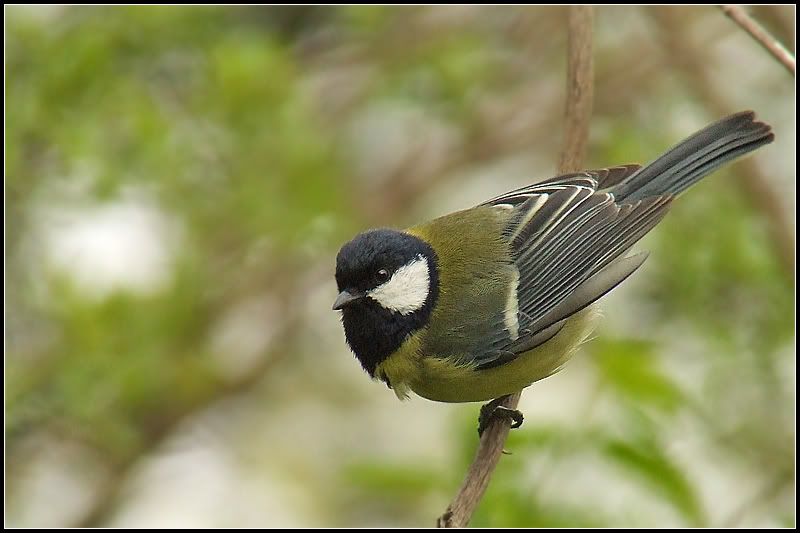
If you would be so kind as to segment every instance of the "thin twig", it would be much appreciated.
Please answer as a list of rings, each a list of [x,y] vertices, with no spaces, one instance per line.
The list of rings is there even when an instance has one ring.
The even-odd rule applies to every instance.
[[[759,20],[763,21],[763,25],[768,28],[772,35],[780,42],[795,56],[796,39],[795,32],[795,14],[796,6],[792,5],[758,5],[751,8],[753,13]]]
[[[481,437],[476,454],[456,495],[446,510],[437,520],[437,527],[463,527],[467,526],[474,512],[488,487],[491,477],[502,454],[505,442],[510,430],[510,424],[493,418]],[[517,408],[521,393],[515,393],[507,398],[501,405],[513,409]]]
[[[761,25],[748,15],[742,7],[733,5],[724,5],[719,7],[727,16],[733,20],[764,48],[786,67],[792,75],[795,75],[795,58],[782,44],[765,30]]]
[[[567,99],[565,113],[565,136],[559,166],[561,172],[579,169],[582,165],[588,142],[589,123],[592,106],[593,78],[591,54],[593,11],[591,6],[576,6],[569,9]],[[483,434],[474,458],[457,493],[445,512],[437,520],[437,527],[466,527],[488,486],[492,475],[503,451],[504,444],[509,432],[509,424],[494,419]],[[505,400],[502,405],[514,409],[518,404],[521,393],[516,393]]]
[[[568,25],[569,32],[568,47],[567,98],[565,109],[565,123],[564,140],[559,165],[559,172],[563,173],[581,170],[587,151],[590,124],[593,102],[593,85],[592,34],[593,10],[588,6],[570,7]]]

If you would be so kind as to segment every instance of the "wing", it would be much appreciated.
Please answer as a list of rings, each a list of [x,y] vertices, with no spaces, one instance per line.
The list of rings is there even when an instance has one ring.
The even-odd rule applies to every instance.
[[[507,193],[482,204],[513,211],[503,234],[509,243],[517,272],[515,296],[502,315],[489,320],[497,324],[495,333],[484,338],[471,357],[478,368],[490,368],[504,363],[544,342],[558,333],[565,319],[591,304],[625,279],[645,261],[646,254],[624,257],[625,252],[659,222],[667,212],[671,199],[669,194],[631,202],[617,202],[613,194],[607,190],[640,169],[635,165],[624,166],[564,175]]]

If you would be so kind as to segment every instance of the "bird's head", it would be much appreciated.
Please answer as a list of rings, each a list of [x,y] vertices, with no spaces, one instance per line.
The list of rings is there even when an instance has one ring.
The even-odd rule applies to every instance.
[[[342,247],[337,257],[336,278],[339,294],[332,309],[342,311],[342,318],[348,343],[366,370],[373,376],[378,364],[399,348],[408,335],[426,325],[438,296],[439,286],[436,254],[429,244],[417,237],[408,233],[387,229],[378,229],[361,233]]]

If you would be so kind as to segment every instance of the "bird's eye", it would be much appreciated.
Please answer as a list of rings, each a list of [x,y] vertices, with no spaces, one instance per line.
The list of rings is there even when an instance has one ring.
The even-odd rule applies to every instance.
[[[380,269],[377,273],[377,279],[381,282],[387,281],[389,278],[389,274],[387,269]]]

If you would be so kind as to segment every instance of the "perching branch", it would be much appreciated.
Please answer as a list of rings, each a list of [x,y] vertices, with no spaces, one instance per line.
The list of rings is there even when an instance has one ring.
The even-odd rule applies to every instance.
[[[481,437],[476,454],[456,495],[446,510],[437,520],[437,527],[463,527],[467,526],[474,512],[488,487],[491,477],[502,454],[505,442],[510,430],[510,423],[496,419],[491,420]],[[508,397],[501,405],[513,409],[517,407],[521,394],[518,392]]]
[[[582,166],[588,142],[589,124],[592,106],[593,91],[592,40],[593,9],[589,6],[575,6],[569,8],[568,33],[568,56],[567,97],[565,112],[565,136],[559,166],[559,172],[578,170]],[[510,429],[509,423],[493,419],[481,437],[476,454],[457,493],[445,512],[437,520],[437,527],[466,527],[488,486],[492,475],[503,451],[504,444]],[[518,404],[521,392],[508,397],[501,405],[514,409]]]
[[[792,75],[795,75],[795,57],[778,41],[763,28],[759,23],[749,16],[741,6],[729,5],[722,5],[720,9],[765,48],[771,54],[788,69]]]

